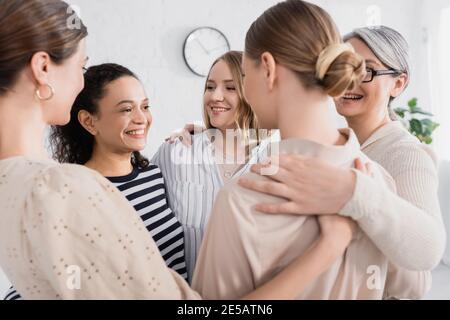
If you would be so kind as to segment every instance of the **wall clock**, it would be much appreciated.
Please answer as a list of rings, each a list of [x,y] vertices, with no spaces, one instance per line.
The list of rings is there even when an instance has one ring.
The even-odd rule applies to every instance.
[[[225,35],[220,31],[211,27],[202,27],[192,31],[187,37],[184,44],[183,53],[185,61],[190,70],[197,75],[204,77],[207,76],[213,62],[219,57],[230,50],[229,42]]]

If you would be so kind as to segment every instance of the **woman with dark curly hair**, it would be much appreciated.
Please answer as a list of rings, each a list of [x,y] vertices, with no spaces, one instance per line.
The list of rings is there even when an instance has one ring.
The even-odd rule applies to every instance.
[[[164,179],[160,170],[140,153],[146,146],[147,134],[152,122],[149,101],[142,84],[134,73],[122,66],[115,64],[103,64],[88,68],[84,76],[85,86],[78,96],[71,110],[71,120],[66,126],[53,126],[50,138],[56,160],[62,163],[70,163],[84,165],[99,172],[114,184],[132,204],[156,242],[167,265],[187,278],[184,251],[184,239],[181,225],[169,207],[166,196]]]
[[[71,120],[66,126],[53,126],[51,130],[51,145],[55,159],[62,163],[71,163],[84,165],[89,162],[88,167],[92,167],[97,162],[98,153],[105,148],[109,149],[110,145],[103,147],[105,132],[98,132],[104,128],[115,130],[108,124],[99,128],[99,124],[107,117],[111,120],[109,116],[100,117],[103,108],[108,108],[100,103],[112,94],[121,95],[131,88],[136,89],[133,85],[139,83],[138,86],[142,89],[140,93],[145,94],[136,75],[125,67],[114,64],[104,64],[88,68],[84,76],[85,86],[77,98],[71,110]],[[145,145],[145,139],[140,136],[126,134],[122,137],[135,137],[132,139],[126,140],[120,138],[119,141],[111,141],[110,144],[123,143],[122,149],[130,159],[125,167],[130,167],[129,161],[134,168],[146,169],[151,163],[139,152]],[[124,100],[123,104],[131,108],[123,108],[125,112],[113,113],[113,117],[118,118],[123,114],[131,115],[132,100]],[[144,113],[149,116],[144,127],[146,131],[151,123],[151,118],[147,98],[144,98]],[[80,120],[89,120],[91,124],[96,125],[96,130],[92,130],[86,122],[81,123]],[[129,86],[117,85],[125,82],[131,82]],[[115,154],[118,150],[112,150]]]

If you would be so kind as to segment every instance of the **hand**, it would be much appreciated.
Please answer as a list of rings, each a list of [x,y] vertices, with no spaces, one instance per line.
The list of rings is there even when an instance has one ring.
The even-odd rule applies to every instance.
[[[354,166],[355,164],[355,169],[356,169],[369,176],[374,177],[373,169],[372,168],[372,164],[369,162],[368,161],[365,165],[360,158],[357,158],[355,161]]]
[[[205,130],[206,128],[192,124],[186,124],[183,130],[176,132],[172,133],[169,137],[164,140],[172,145],[176,140],[180,140],[185,146],[191,146],[192,144],[192,140],[191,135],[197,132],[201,132]]]
[[[343,251],[350,244],[357,229],[357,224],[351,219],[346,217],[342,217],[337,215],[323,215],[318,217],[318,221],[320,226],[321,232],[321,238],[325,240],[330,244],[338,251]]]
[[[271,165],[276,166],[278,170],[271,170],[264,165],[259,164],[252,167],[252,172],[262,175],[262,170],[275,171],[275,174],[268,176],[273,181],[258,181],[246,178],[240,179],[239,184],[245,188],[275,196],[286,198],[285,202],[277,204],[258,204],[255,208],[256,210],[267,213],[310,214],[335,214],[341,210],[352,197],[356,182],[356,174],[349,168],[340,168],[320,159],[313,158],[296,155],[282,155],[277,159],[273,159]],[[361,160],[357,159],[355,163],[356,168],[370,175],[371,170],[363,164]]]

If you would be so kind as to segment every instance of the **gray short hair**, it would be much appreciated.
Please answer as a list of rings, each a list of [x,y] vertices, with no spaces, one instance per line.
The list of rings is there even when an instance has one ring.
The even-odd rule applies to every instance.
[[[373,27],[367,27],[359,28],[344,36],[344,42],[352,38],[360,38],[373,52],[382,63],[388,67],[405,73],[410,76],[409,46],[406,40],[400,33],[393,29],[385,26],[377,26]]]
[[[349,39],[356,38],[363,41],[375,55],[386,67],[399,71],[407,76],[409,83],[411,72],[409,54],[409,45],[403,36],[395,30],[386,26],[376,26],[372,27],[364,27],[356,29],[344,36],[343,40],[348,41]],[[408,82],[405,87],[408,85]]]

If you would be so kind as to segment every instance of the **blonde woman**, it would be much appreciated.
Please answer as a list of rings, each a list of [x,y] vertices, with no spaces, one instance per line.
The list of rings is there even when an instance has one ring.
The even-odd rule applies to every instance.
[[[245,78],[244,84],[246,96],[262,127],[269,129],[279,128],[282,141],[275,145],[281,154],[290,153],[306,156],[344,168],[351,168],[355,160],[361,157],[369,161],[361,152],[357,137],[351,129],[337,129],[331,119],[330,97],[339,97],[358,86],[365,76],[365,63],[361,56],[356,54],[350,45],[342,43],[340,35],[330,16],[318,6],[299,0],[288,0],[275,5],[260,16],[252,25],[246,36],[245,52],[243,63]],[[317,238],[319,233],[317,216],[321,211],[309,211],[306,215],[300,216],[289,214],[267,215],[254,210],[254,205],[263,202],[283,202],[284,198],[271,196],[241,188],[234,179],[219,192],[205,235],[193,281],[193,287],[208,298],[223,299],[249,292],[269,279],[302,252]],[[298,299],[382,299],[390,261],[401,261],[401,253],[389,251],[383,244],[381,233],[400,232],[387,226],[386,230],[379,230],[360,210],[360,216],[355,216],[359,226],[355,236],[344,254],[334,265],[311,284],[299,295]],[[373,164],[374,181],[383,188],[394,188],[392,179],[378,166]],[[351,175],[332,182],[345,185],[352,183],[355,177]],[[245,177],[265,182],[269,179],[249,172]],[[364,199],[369,202],[374,201],[367,192]]]
[[[180,140],[173,144],[163,144],[153,158],[152,162],[159,166],[166,181],[170,206],[183,226],[185,237],[185,250],[188,274],[191,279],[206,226],[217,193],[229,180],[247,173],[252,163],[257,163],[264,149],[259,134],[257,121],[243,93],[242,52],[231,51],[219,58],[213,63],[205,84],[203,100],[203,114],[206,131],[197,132],[192,138],[192,146],[186,147]]]

